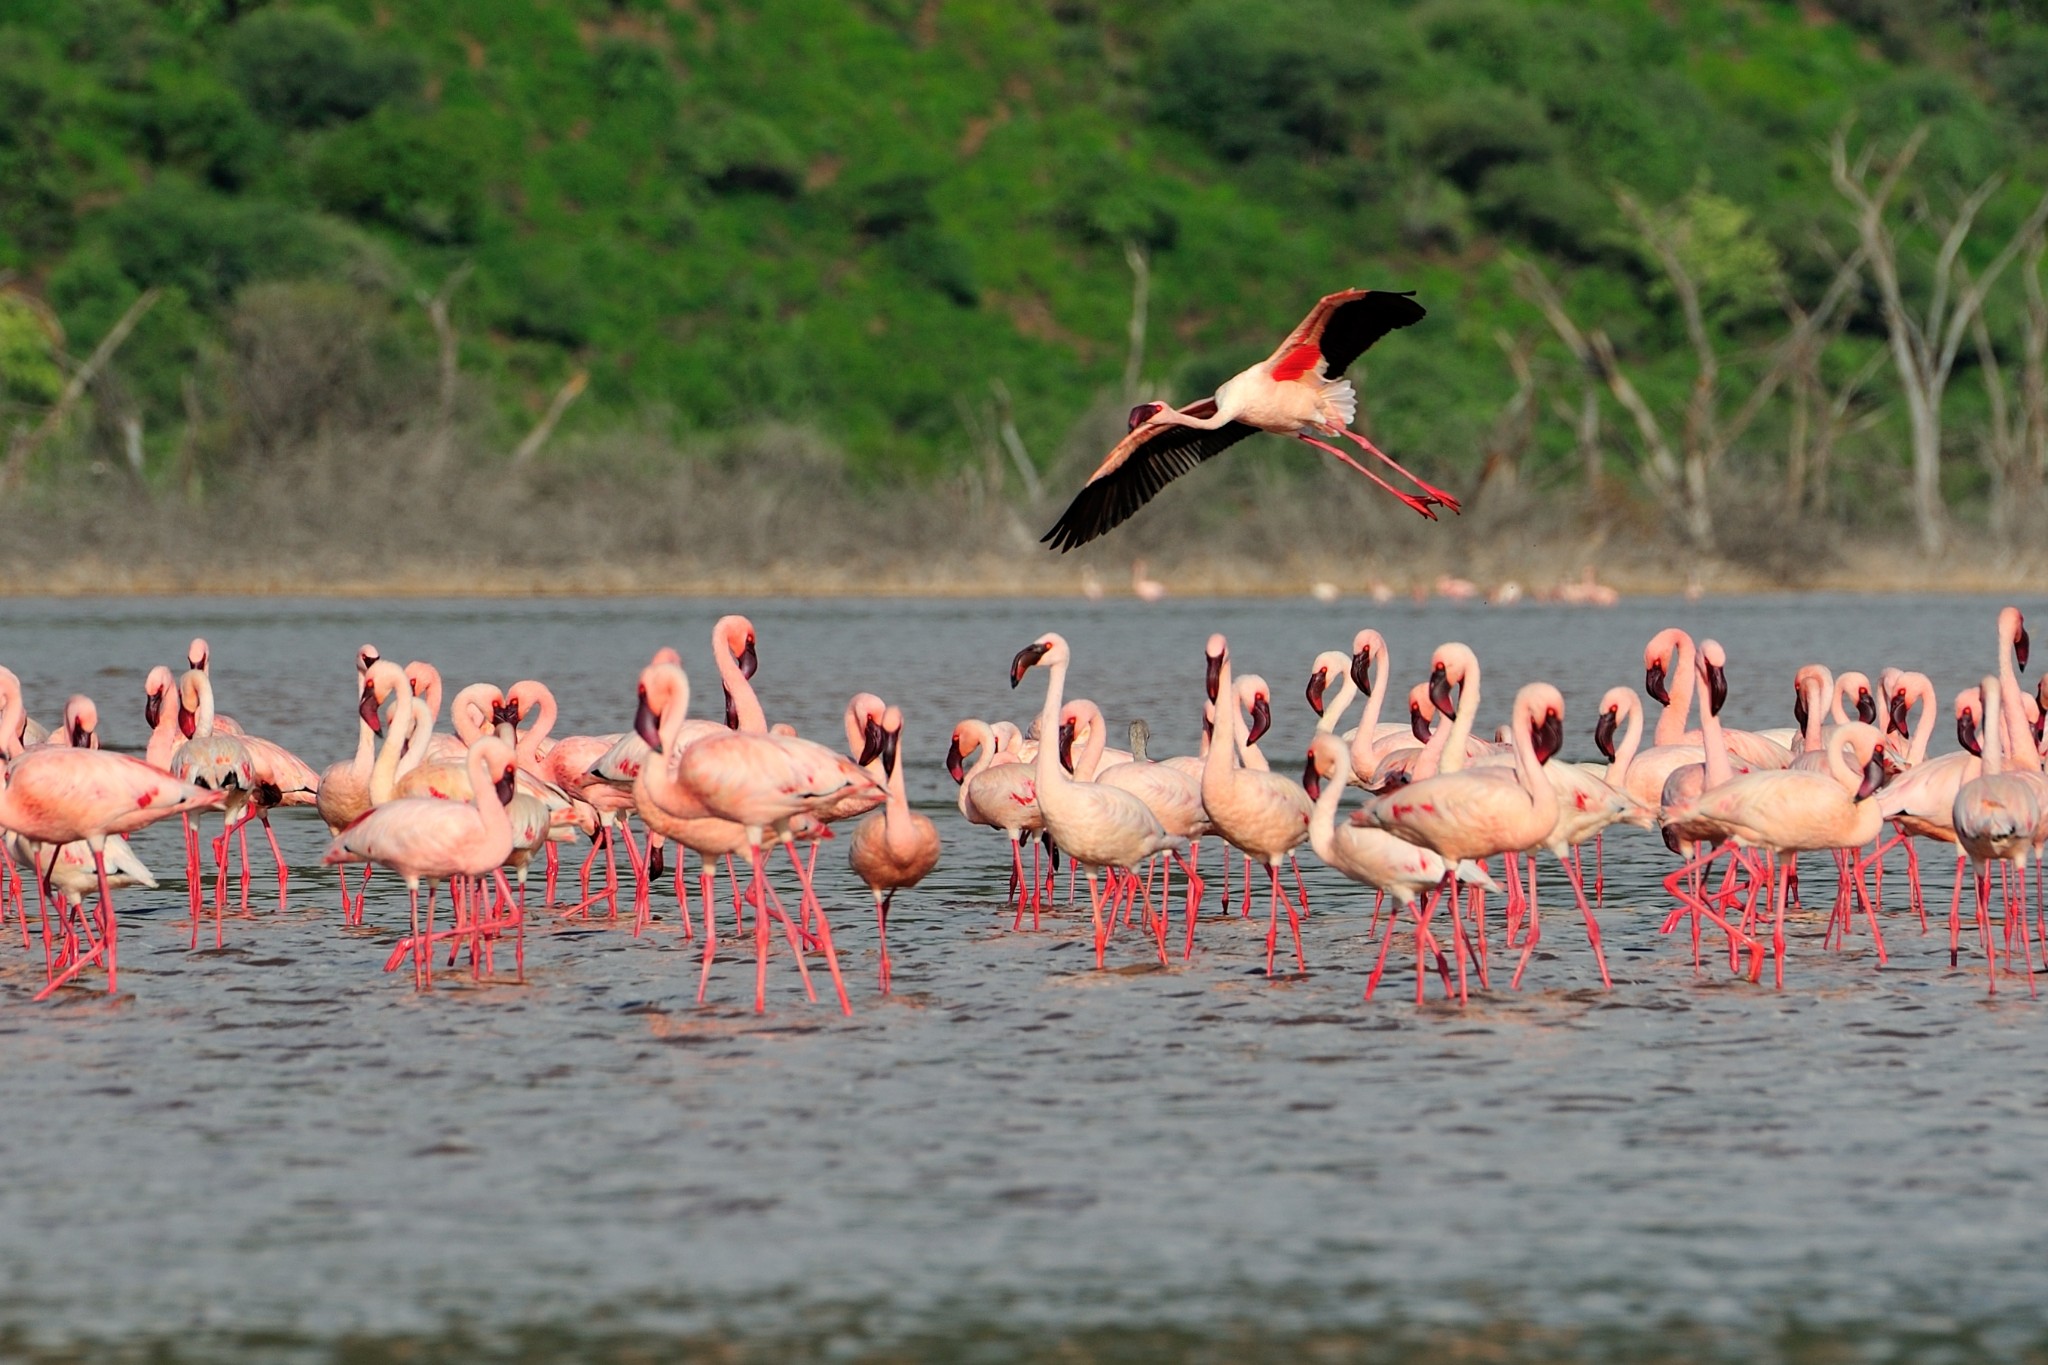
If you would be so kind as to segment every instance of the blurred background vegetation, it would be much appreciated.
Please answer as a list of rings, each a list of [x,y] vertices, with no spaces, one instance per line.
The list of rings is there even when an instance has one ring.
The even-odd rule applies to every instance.
[[[1092,557],[1227,555],[1372,563],[1418,547],[1501,560],[1538,544],[1689,542],[1698,558],[1796,575],[1876,535],[1957,551],[2031,542],[2048,445],[2035,207],[2048,180],[2048,0],[1290,0],[64,0],[0,0],[0,392],[9,555],[208,563],[249,573],[313,552],[536,565],[869,558],[907,534],[919,552],[1023,551],[1117,434],[1133,396],[1195,397],[1267,350],[1322,292],[1357,284],[1418,290],[1431,318],[1365,358],[1363,420],[1388,449],[1477,501],[1459,530],[1410,525],[1289,445],[1262,440],[1178,485]],[[1880,286],[1827,150],[1841,130],[1853,180],[1870,187],[1912,150],[1882,214],[1905,303],[1955,333],[1934,470],[1939,526],[1914,502],[1912,416]],[[1940,269],[1941,234],[1974,211],[1950,271]],[[799,497],[815,510],[793,545],[785,514]],[[1955,302],[1996,271],[1974,319]]]

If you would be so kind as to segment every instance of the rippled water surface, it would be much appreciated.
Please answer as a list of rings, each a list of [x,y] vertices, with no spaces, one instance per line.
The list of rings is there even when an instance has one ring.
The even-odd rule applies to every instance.
[[[1194,748],[1204,636],[1219,628],[1276,693],[1275,766],[1294,770],[1312,719],[1299,697],[1310,658],[1372,624],[1389,637],[1401,696],[1438,640],[1465,639],[1486,663],[1489,728],[1521,680],[1548,677],[1568,695],[1569,755],[1589,757],[1593,699],[1612,683],[1640,683],[1644,639],[1674,620],[1728,645],[1735,724],[1785,724],[1796,663],[1924,668],[1946,695],[1992,666],[1992,600],[1787,598],[1626,604],[1610,612],[1255,602],[753,602],[767,712],[831,741],[847,694],[870,688],[904,707],[914,800],[941,822],[946,861],[892,916],[896,996],[875,996],[872,916],[833,844],[821,860],[856,1012],[805,1002],[785,952],[771,961],[769,1013],[753,1015],[751,962],[730,951],[695,1007],[696,944],[681,941],[672,905],[650,936],[547,919],[532,932],[525,985],[450,977],[428,995],[380,969],[405,910],[383,877],[364,930],[343,930],[325,875],[296,877],[290,909],[230,921],[225,951],[188,952],[175,831],[137,839],[165,889],[122,893],[122,990],[31,1005],[42,955],[0,946],[0,1343],[222,1339],[272,1329],[303,1343],[545,1323],[737,1341],[797,1339],[826,1356],[968,1324],[1010,1345],[1094,1330],[1371,1332],[1391,1322],[1574,1333],[1674,1321],[1729,1339],[1791,1321],[2004,1354],[2039,1340],[2048,1309],[2048,1067],[2043,1010],[2017,977],[1987,1001],[1980,958],[1950,969],[1943,932],[1924,937],[1888,878],[1884,970],[1861,931],[1830,952],[1812,914],[1797,920],[1785,992],[1732,983],[1656,933],[1663,847],[1637,830],[1609,839],[1604,927],[1616,989],[1602,993],[1579,928],[1556,910],[1524,988],[1417,1012],[1406,975],[1365,1005],[1370,898],[1312,867],[1307,975],[1267,982],[1257,970],[1265,922],[1206,915],[1195,960],[1160,971],[1135,932],[1113,942],[1108,973],[1090,971],[1084,906],[1016,935],[1002,907],[1008,844],[959,820],[939,758],[958,717],[1028,718],[1043,675],[1010,692],[1007,660],[1042,629],[1067,632],[1077,655],[1069,691],[1150,721],[1160,753]],[[660,644],[681,647],[706,711],[708,629],[723,603],[634,602],[66,602],[0,604],[0,652],[45,720],[76,690],[97,697],[111,743],[140,748],[140,677],[204,632],[223,709],[321,765],[353,749],[352,652],[436,661],[451,682],[542,677],[563,701],[558,733],[619,730],[630,720],[635,671]],[[309,811],[278,818],[292,861],[312,865],[325,835]],[[1948,860],[1928,859],[1938,912],[1947,910]]]

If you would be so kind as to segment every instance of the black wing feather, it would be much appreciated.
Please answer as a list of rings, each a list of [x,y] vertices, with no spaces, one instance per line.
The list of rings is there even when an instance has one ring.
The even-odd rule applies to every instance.
[[[1373,290],[1332,310],[1321,335],[1320,348],[1325,360],[1324,376],[1331,379],[1340,376],[1357,357],[1391,331],[1412,325],[1426,316],[1426,311],[1414,300],[1413,291],[1399,292]]]
[[[1258,429],[1239,421],[1214,430],[1164,425],[1157,434],[1142,444],[1117,468],[1085,485],[1042,540],[1063,553],[1097,538],[1124,522],[1172,480],[1205,460],[1255,433]]]

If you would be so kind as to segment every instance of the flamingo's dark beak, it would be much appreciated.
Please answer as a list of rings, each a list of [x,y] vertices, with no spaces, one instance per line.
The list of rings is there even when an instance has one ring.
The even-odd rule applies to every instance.
[[[1803,687],[1796,690],[1793,714],[1797,728],[1803,731],[1808,727],[1810,715]]]
[[[380,711],[375,694],[375,684],[366,681],[361,693],[358,711],[363,722],[368,725],[373,733],[382,734],[382,724]]]
[[[163,694],[156,692],[146,693],[145,708],[145,716],[146,726],[153,731],[160,721],[163,707]]]
[[[2030,651],[2030,637],[2023,623],[2017,633],[2014,644],[2014,652],[2018,668],[2023,672],[2028,666]]]
[[[651,707],[643,687],[639,692],[633,726],[635,733],[657,753],[661,750],[659,719]]]
[[[1059,726],[1058,737],[1058,755],[1061,765],[1071,773],[1074,769],[1072,750],[1077,734],[1077,724],[1069,719]]]
[[[1457,699],[1449,682],[1444,665],[1438,664],[1433,668],[1428,685],[1430,702],[1446,718],[1455,720],[1457,716]]]
[[[1263,696],[1258,696],[1253,699],[1250,709],[1250,725],[1247,736],[1247,744],[1256,745],[1271,727],[1271,712],[1269,700]]]
[[[1302,778],[1302,786],[1312,800],[1318,800],[1322,787],[1322,779],[1314,753],[1311,751],[1308,756]]]
[[[1218,654],[1217,656],[1206,656],[1205,686],[1208,700],[1213,703],[1217,700],[1224,657]]]
[[[648,874],[651,881],[658,880],[663,874],[665,870],[665,861],[664,844],[654,843],[648,851]]]
[[[725,710],[725,723],[728,729],[737,731],[740,727],[740,721],[734,698],[727,690],[724,694]]]
[[[878,720],[871,718],[866,723],[863,733],[863,747],[856,761],[860,765],[864,767],[884,751],[884,732]]]
[[[516,783],[515,768],[509,764],[494,784],[495,793],[500,805],[509,805],[515,793]]]
[[[1878,756],[1874,754],[1864,767],[1861,780],[1855,798],[1858,802],[1866,799],[1884,786],[1888,776],[1884,765]]]
[[[95,747],[91,742],[92,732],[79,723],[74,722],[69,728],[69,739],[71,747],[80,749]]]
[[[736,661],[742,677],[749,680],[755,675],[758,667],[758,661],[755,638],[750,634]]]
[[[1645,690],[1653,700],[1663,705],[1669,705],[1671,700],[1667,684],[1667,664],[1661,659],[1652,662],[1647,666],[1645,676]]]
[[[1859,721],[1866,724],[1875,724],[1878,716],[1878,706],[1868,688],[1860,688],[1856,699],[1856,712]]]
[[[900,741],[900,731],[889,731],[883,733],[880,756],[882,760],[885,774],[893,777],[898,762]]]
[[[1602,712],[1596,722],[1593,733],[1594,741],[1598,750],[1610,763],[1616,758],[1615,738],[1618,727],[1618,709],[1609,709]]]
[[[950,741],[945,760],[946,769],[952,779],[958,784],[963,783],[965,778],[964,759],[957,735]]]
[[[1563,731],[1561,715],[1555,710],[1547,710],[1544,716],[1532,728],[1531,737],[1539,764],[1547,763],[1562,747]]]
[[[192,712],[184,710],[181,705],[179,716],[179,727],[182,734],[189,740],[196,735],[196,715]]]
[[[1324,700],[1328,682],[1327,669],[1318,668],[1311,675],[1307,683],[1306,696],[1309,706],[1319,718],[1324,712]]]
[[[1910,739],[1910,705],[1905,691],[1898,691],[1891,695],[1888,702],[1888,732],[1897,734],[1904,738]]]
[[[1410,723],[1411,733],[1419,743],[1427,744],[1431,736],[1431,726],[1419,706],[1411,703],[1410,712]]]
[[[1026,672],[1037,664],[1050,651],[1050,646],[1041,642],[1035,642],[1020,651],[1013,659],[1010,671],[1010,681],[1013,689],[1020,684]]]
[[[1957,716],[1956,729],[1959,745],[1967,752],[1974,756],[1982,757],[1982,749],[1975,713],[1966,710]]]
[[[1368,699],[1372,696],[1371,670],[1372,658],[1371,650],[1369,646],[1361,649],[1353,656],[1350,667],[1350,676],[1362,695]]]
[[[1156,401],[1150,401],[1131,407],[1127,417],[1127,430],[1134,430],[1160,412],[1164,410],[1166,404]]]
[[[1725,671],[1721,666],[1709,663],[1707,668],[1708,697],[1713,715],[1718,717],[1725,703],[1728,689]]]

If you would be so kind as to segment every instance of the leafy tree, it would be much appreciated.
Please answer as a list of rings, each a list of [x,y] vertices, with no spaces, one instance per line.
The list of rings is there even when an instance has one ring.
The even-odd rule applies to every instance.
[[[345,22],[323,10],[264,9],[234,25],[224,50],[228,73],[254,109],[271,122],[289,129],[308,129],[363,118],[391,98],[416,92],[421,80],[420,62],[412,54],[365,43]]]

